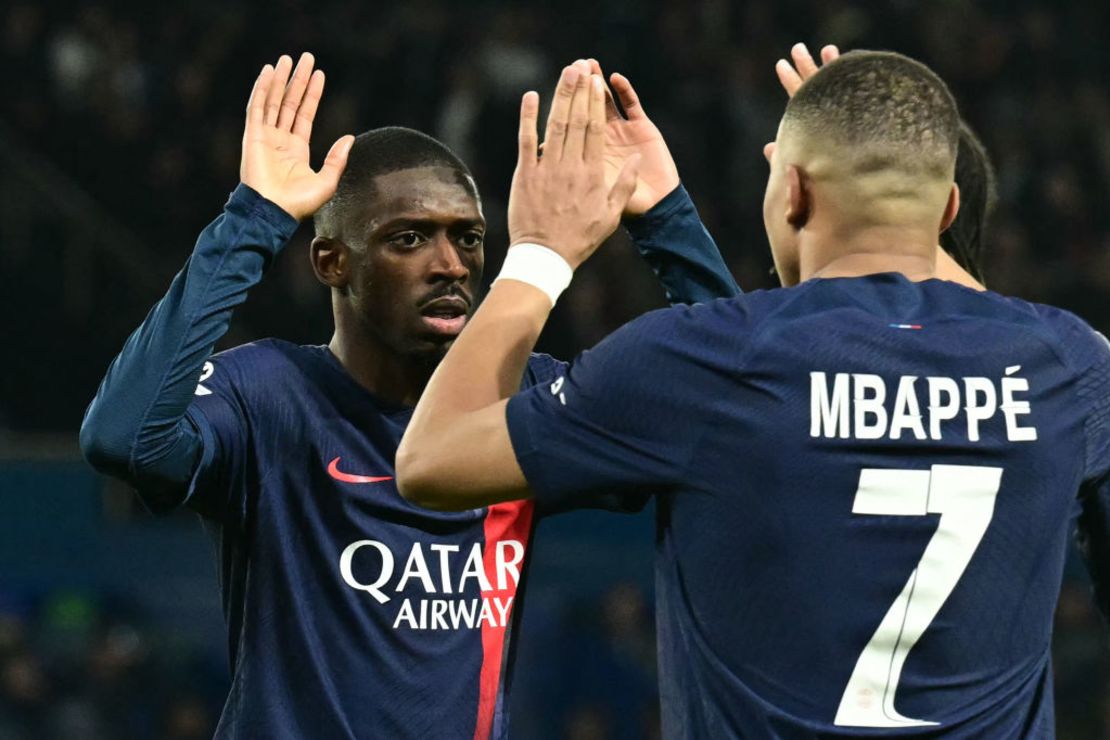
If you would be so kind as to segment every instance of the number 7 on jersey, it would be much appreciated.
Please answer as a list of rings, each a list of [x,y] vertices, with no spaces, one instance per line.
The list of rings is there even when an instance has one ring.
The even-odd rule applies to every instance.
[[[947,465],[933,465],[930,470],[880,469],[863,468],[852,508],[853,514],[909,516],[940,514],[939,526],[906,583],[860,655],[843,694],[835,720],[837,726],[886,728],[935,725],[939,723],[902,716],[894,707],[897,687],[906,658],[955,588],[980,543],[992,518],[1003,469],[991,467]]]

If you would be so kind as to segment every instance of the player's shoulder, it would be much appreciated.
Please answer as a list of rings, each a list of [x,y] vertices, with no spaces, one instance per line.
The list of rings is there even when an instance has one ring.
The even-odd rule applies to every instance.
[[[1110,361],[1110,342],[1105,335],[1094,328],[1082,318],[1066,310],[1050,306],[1041,306],[1042,310],[1046,313],[1061,338],[1062,342],[1080,365],[1104,364]]]
[[[313,372],[315,366],[319,365],[326,348],[312,345],[301,345],[275,338],[268,338],[237,346],[213,355],[205,365],[201,380],[222,375],[223,380],[233,385],[248,387],[256,385],[271,387],[275,379],[290,378]]]
[[[222,364],[242,366],[263,366],[295,361],[299,358],[315,352],[320,348],[309,345],[299,345],[288,341],[275,338],[265,338],[233,347],[214,354],[211,359]]]
[[[679,304],[647,312],[631,321],[599,343],[597,349],[605,348],[611,354],[621,354],[637,360],[664,355],[689,358],[706,358],[729,353],[732,348],[743,344],[768,308],[763,299],[755,293],[746,294],[689,305]]]
[[[1046,304],[1035,303],[989,292],[989,296],[998,306],[1003,306],[1010,311],[1010,320],[1023,324],[1038,332],[1043,339],[1052,346],[1065,362],[1077,372],[1082,372],[1092,367],[1110,364],[1110,343],[1105,336],[1080,317],[1064,309]]]
[[[746,337],[793,305],[803,301],[808,291],[804,287],[758,290],[690,305],[676,305],[648,313],[633,322],[638,332],[657,338],[672,338],[685,343],[698,344],[722,335],[738,338]]]

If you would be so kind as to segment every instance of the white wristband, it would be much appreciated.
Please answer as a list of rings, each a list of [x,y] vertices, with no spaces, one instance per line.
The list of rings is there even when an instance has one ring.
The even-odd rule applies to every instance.
[[[559,296],[569,285],[573,276],[573,270],[563,257],[550,248],[535,243],[518,243],[509,248],[501,270],[494,283],[505,278],[526,283],[543,291],[550,299],[553,307]]]

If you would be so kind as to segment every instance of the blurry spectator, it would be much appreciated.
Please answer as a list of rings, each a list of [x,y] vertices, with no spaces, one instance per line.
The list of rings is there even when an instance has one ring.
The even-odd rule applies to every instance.
[[[46,735],[46,725],[51,713],[51,707],[49,686],[39,658],[26,649],[20,649],[3,657],[0,666],[0,727],[5,731],[3,737],[22,738],[37,738]]]
[[[198,740],[212,737],[219,696],[199,697],[196,690],[209,678],[194,669],[191,653],[168,649],[153,626],[136,623],[106,614],[93,602],[77,593],[47,594],[28,614],[30,622],[18,613],[5,613],[0,599],[0,740],[131,740],[137,738],[164,738],[168,740]]]

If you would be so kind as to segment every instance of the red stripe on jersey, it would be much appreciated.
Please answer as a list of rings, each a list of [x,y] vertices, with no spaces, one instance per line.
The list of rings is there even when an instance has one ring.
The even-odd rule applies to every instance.
[[[506,627],[493,626],[484,621],[481,628],[483,656],[479,682],[479,698],[477,718],[474,736],[475,740],[486,740],[491,734],[501,682],[506,631],[510,621],[518,585],[509,574],[502,574],[504,588],[499,588],[497,563],[499,543],[509,540],[517,540],[524,549],[516,566],[522,578],[524,554],[529,543],[534,506],[533,501],[514,501],[489,506],[484,524],[485,546],[483,554],[484,572],[493,589],[485,594],[485,598],[500,598],[503,605],[508,598],[514,600],[506,616]],[[513,560],[512,555],[505,553],[501,557]]]

